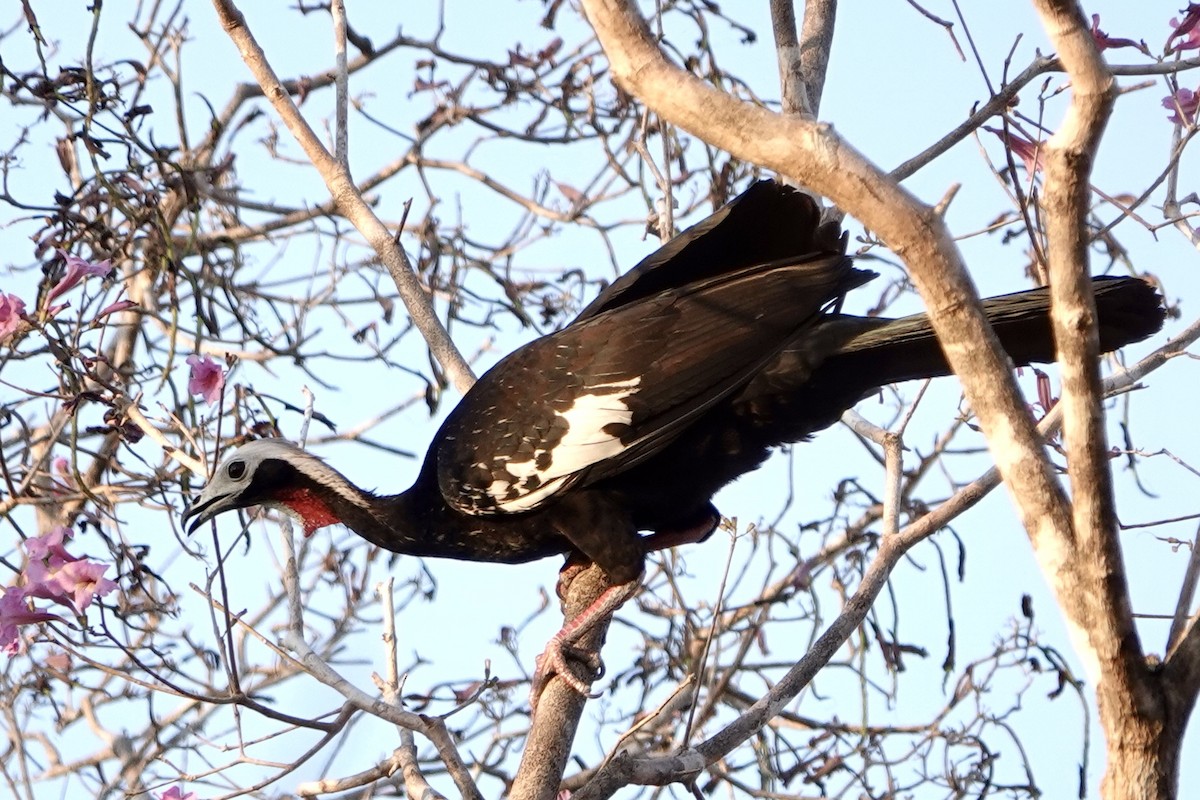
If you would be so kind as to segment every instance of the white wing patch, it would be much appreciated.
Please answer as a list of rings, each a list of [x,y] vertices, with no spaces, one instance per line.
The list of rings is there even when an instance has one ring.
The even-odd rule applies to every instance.
[[[628,380],[591,386],[568,407],[555,413],[568,428],[562,438],[548,447],[535,450],[530,456],[517,461],[507,456],[498,456],[493,463],[495,479],[485,492],[496,502],[495,510],[513,513],[531,510],[554,494],[569,477],[580,470],[614,456],[625,449],[619,432],[632,421],[632,411],[625,401],[636,392],[641,377],[635,377]]]

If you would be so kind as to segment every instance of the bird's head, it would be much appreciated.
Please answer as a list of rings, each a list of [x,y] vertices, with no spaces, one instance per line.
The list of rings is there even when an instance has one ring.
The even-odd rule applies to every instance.
[[[188,508],[182,517],[189,534],[224,512],[259,505],[281,509],[294,517],[303,525],[306,536],[319,528],[342,522],[345,515],[339,512],[347,503],[360,507],[364,505],[363,493],[354,488],[342,475],[315,456],[283,439],[261,439],[244,444],[223,460],[201,493]]]

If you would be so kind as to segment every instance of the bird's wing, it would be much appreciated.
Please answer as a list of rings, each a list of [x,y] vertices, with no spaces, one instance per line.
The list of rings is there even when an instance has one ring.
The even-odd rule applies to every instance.
[[[813,198],[797,189],[769,180],[762,180],[752,185],[744,192],[703,220],[674,237],[603,290],[576,318],[578,322],[675,288],[770,263],[796,259],[797,254],[845,252],[840,227],[836,222],[822,224],[822,211]]]
[[[516,351],[485,374],[443,425],[436,443],[439,487],[449,504],[465,513],[518,513],[532,510],[578,482],[590,483],[624,470],[652,456],[706,410],[742,385],[795,335],[818,318],[828,304],[873,275],[853,268],[842,254],[824,254],[804,262],[761,265],[626,304],[570,326]]]

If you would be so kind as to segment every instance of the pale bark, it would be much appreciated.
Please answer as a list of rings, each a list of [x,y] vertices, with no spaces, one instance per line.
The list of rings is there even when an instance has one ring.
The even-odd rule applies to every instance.
[[[804,80],[811,113],[815,116],[819,113],[825,80],[832,49],[836,20],[837,0],[807,0],[804,4],[804,10],[800,40],[800,67]]]
[[[562,680],[551,680],[538,703],[538,709],[526,740],[522,759],[508,796],[512,800],[554,800],[571,752],[577,726],[588,699]],[[578,575],[568,584],[563,604],[564,619],[573,619],[584,612],[610,585],[598,567],[593,566]],[[579,651],[598,655],[608,627],[606,620],[587,633],[575,647]]]
[[[798,36],[793,0],[771,0],[771,17],[780,75],[782,107],[786,114],[818,115],[833,41],[837,4],[836,0],[811,0],[805,3],[803,21]]]
[[[1035,0],[1034,4],[1071,80],[1071,103],[1063,123],[1045,145],[1046,180],[1043,200],[1047,234],[1047,255],[1053,306],[1053,326],[1062,378],[1065,444],[1072,490],[1074,530],[1034,544],[1067,619],[1074,625],[1076,650],[1090,667],[1108,750],[1102,795],[1107,798],[1175,797],[1184,724],[1194,700],[1194,691],[1184,696],[1162,684],[1161,674],[1149,668],[1135,627],[1114,508],[1100,389],[1095,305],[1089,288],[1086,217],[1090,200],[1089,175],[1118,89],[1094,43],[1081,7],[1065,0]]]

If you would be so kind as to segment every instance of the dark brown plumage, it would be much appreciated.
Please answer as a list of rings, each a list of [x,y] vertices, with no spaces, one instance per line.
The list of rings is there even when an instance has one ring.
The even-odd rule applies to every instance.
[[[380,497],[365,492],[306,452],[276,439],[249,443],[228,457],[187,514],[194,528],[224,511],[262,503],[282,506],[301,518],[307,532],[339,520],[379,547],[403,554],[517,563],[565,552],[595,562],[619,585],[638,579],[648,547],[705,537],[719,520],[710,498],[722,486],[759,466],[774,446],[799,441],[836,421],[843,411],[887,383],[947,374],[948,367],[924,315],[891,320],[839,314],[840,298],[875,275],[853,267],[838,229],[820,225],[817,205],[798,191],[763,181],[650,256],[597,297],[570,325],[521,347],[488,371],[450,414],[435,437],[414,486],[400,494]],[[1165,314],[1155,289],[1137,278],[1096,278],[1095,287],[1102,347],[1110,351],[1159,331]],[[1038,290],[989,299],[984,308],[1015,365],[1053,360],[1046,291]]]

